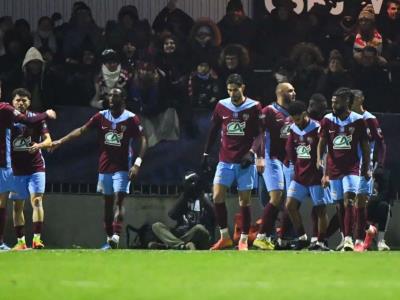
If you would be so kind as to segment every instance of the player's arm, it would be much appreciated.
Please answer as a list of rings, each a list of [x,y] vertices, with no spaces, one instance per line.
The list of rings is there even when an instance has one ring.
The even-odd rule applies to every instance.
[[[288,138],[286,142],[285,148],[288,160],[288,162],[292,162],[294,164],[296,161],[297,157],[293,141],[293,134],[291,129],[290,132],[290,133]]]
[[[130,180],[134,180],[136,177],[139,171],[140,167],[142,163],[142,160],[144,156],[147,149],[147,140],[143,133],[140,138],[140,147],[139,154],[130,170],[129,171],[129,176]]]
[[[360,127],[359,125],[360,133],[360,144],[362,155],[361,176],[363,176],[368,180],[371,175],[369,174],[370,160],[370,146],[368,140],[367,126],[364,120],[360,120]]]
[[[52,140],[50,135],[51,134],[47,132],[47,133],[42,134],[42,139],[44,140],[40,143],[33,143],[33,145],[29,148],[29,152],[32,153],[33,153],[41,149],[46,149],[51,147],[52,145]]]
[[[263,173],[265,168],[265,163],[264,159],[265,155],[265,145],[264,141],[265,137],[265,132],[263,128],[263,123],[265,116],[262,112],[261,105],[258,105],[258,111],[257,109],[258,119],[258,134],[254,140],[252,146],[250,150],[254,155],[255,162],[256,164],[256,168],[258,173]]]
[[[202,158],[202,167],[203,171],[209,169],[208,158],[212,148],[218,136],[218,133],[220,129],[222,124],[222,120],[217,111],[219,104],[217,104],[211,119],[211,125],[207,139],[204,152]]]
[[[386,145],[383,134],[378,121],[376,118],[372,118],[367,120],[368,126],[370,129],[370,133],[372,137],[372,138],[375,142],[375,152],[376,156],[377,168],[383,168],[385,163],[386,155]]]
[[[80,137],[89,131],[89,128],[87,124],[86,124],[81,127],[75,129],[65,136],[58,140],[53,141],[51,145],[51,150],[53,151],[60,147],[62,145]]]
[[[37,113],[33,116],[29,116],[29,118],[27,115],[23,114],[16,109],[10,105],[9,107],[9,111],[12,115],[12,119],[14,123],[22,123],[28,125],[33,125],[41,122],[49,118],[50,119],[56,119],[56,115],[55,111],[50,109],[43,113]]]

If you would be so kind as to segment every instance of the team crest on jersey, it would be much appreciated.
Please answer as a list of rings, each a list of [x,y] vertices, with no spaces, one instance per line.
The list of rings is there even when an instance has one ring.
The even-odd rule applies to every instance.
[[[287,138],[289,137],[290,131],[290,124],[286,124],[282,126],[280,132],[280,138],[288,139]]]
[[[110,131],[105,134],[105,144],[107,145],[120,147],[121,146],[121,142],[123,138],[123,133],[119,133],[111,131]]]
[[[308,143],[311,144],[313,143],[313,138],[312,137],[308,137],[307,140]]]
[[[246,121],[248,120],[250,116],[248,116],[250,115],[246,113],[242,115],[243,120]]]
[[[347,135],[340,135],[336,137],[335,138],[333,141],[333,149],[340,150],[344,150],[351,149],[351,148],[352,135],[345,136]]]
[[[236,136],[243,136],[245,135],[244,130],[246,126],[246,122],[229,122],[227,126],[227,135]]]
[[[13,140],[13,150],[16,151],[28,151],[31,145],[31,138],[30,136],[26,137],[23,136],[19,136]]]
[[[120,126],[122,132],[125,132],[127,128],[127,126],[123,125]]]
[[[296,149],[297,157],[300,159],[311,159],[311,155],[310,154],[311,150],[311,146],[310,145],[304,146],[306,145],[299,145]]]
[[[355,129],[354,127],[349,127],[349,133],[352,134],[354,133]]]

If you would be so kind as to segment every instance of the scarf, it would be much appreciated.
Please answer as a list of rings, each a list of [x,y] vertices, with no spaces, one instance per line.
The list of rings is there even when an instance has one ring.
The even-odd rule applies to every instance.
[[[105,83],[108,88],[113,88],[117,82],[119,78],[121,70],[121,65],[118,65],[117,69],[113,72],[109,71],[105,65],[102,65],[102,73],[104,80]]]

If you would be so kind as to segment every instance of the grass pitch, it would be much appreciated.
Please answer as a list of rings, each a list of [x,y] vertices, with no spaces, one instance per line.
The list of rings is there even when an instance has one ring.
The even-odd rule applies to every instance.
[[[164,299],[199,299],[203,300],[266,299],[316,299],[320,300],[337,299],[358,299],[367,300],[400,299],[400,252],[334,253],[296,252],[271,252],[251,251],[244,253],[233,251],[210,252],[206,251],[139,251],[121,250],[104,252],[89,250],[47,250],[0,253],[0,299],[4,300],[91,299]]]

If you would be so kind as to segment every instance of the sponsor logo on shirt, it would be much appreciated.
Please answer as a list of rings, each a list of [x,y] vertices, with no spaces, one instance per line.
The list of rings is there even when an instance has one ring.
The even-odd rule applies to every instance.
[[[340,150],[344,150],[351,149],[352,134],[347,136],[345,135],[339,135],[333,139],[333,149]]]
[[[244,130],[246,126],[246,122],[229,122],[227,126],[227,135],[238,136],[243,136],[245,135]]]
[[[16,151],[28,151],[31,145],[31,138],[30,136],[26,137],[23,136],[19,136],[13,140],[13,150]]]
[[[296,149],[297,157],[300,159],[311,159],[311,155],[310,154],[311,150],[311,146],[310,145],[304,146],[306,145],[299,145]]]
[[[290,131],[290,127],[291,125],[289,124],[285,124],[281,127],[280,132],[280,138],[287,139],[289,137]]]
[[[104,143],[107,145],[119,147],[121,146],[121,142],[123,138],[123,133],[118,133],[111,131],[110,131],[105,134],[105,139]]]

